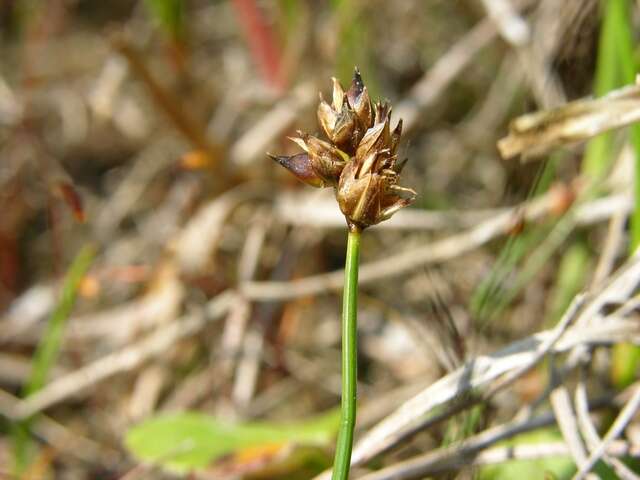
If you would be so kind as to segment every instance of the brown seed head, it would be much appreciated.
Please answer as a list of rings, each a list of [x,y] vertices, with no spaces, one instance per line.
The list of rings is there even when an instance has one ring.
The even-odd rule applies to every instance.
[[[318,122],[331,142],[349,155],[353,155],[366,130],[373,125],[373,114],[369,95],[358,70],[356,69],[352,83],[346,93],[337,78],[332,78],[332,102],[330,106],[321,95],[317,111]]]
[[[352,83],[346,94],[349,104],[353,109],[362,125],[365,129],[370,128],[373,124],[373,118],[371,104],[367,89],[362,80],[359,70],[356,67]]]
[[[402,131],[402,119],[391,132],[390,125],[392,107],[386,102],[372,106],[367,89],[362,80],[360,73],[356,68],[353,80],[346,93],[337,79],[333,78],[332,104],[326,103],[321,94],[317,112],[318,122],[330,142],[299,132],[299,137],[290,138],[303,149],[305,153],[287,157],[269,155],[307,184],[318,187],[335,186],[338,203],[350,227],[362,229],[391,217],[395,212],[411,203],[417,194],[410,188],[398,186],[398,178],[407,160],[397,161],[397,151]]]
[[[344,166],[349,158],[345,153],[341,151],[331,143],[322,140],[314,136],[306,134],[298,131],[299,137],[290,138],[308,153],[311,166],[314,171],[324,182],[326,186],[336,186]]]
[[[416,196],[416,192],[409,188],[398,186],[398,177],[406,161],[398,162],[396,152],[401,130],[401,121],[391,135],[390,131],[391,106],[387,104],[378,103],[375,108],[375,123],[365,134],[357,149],[355,157],[345,167],[341,175],[336,195],[338,203],[349,224],[362,228],[379,223],[389,218],[400,209],[410,204]]]

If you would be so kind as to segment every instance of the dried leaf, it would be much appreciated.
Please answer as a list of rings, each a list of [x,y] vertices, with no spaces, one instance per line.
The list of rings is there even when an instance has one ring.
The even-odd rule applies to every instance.
[[[508,159],[521,154],[540,155],[555,147],[586,140],[604,132],[629,125],[640,120],[640,84],[622,88],[598,99],[580,99],[555,109],[536,112],[524,115],[515,119],[509,126],[510,134],[498,142],[498,149],[503,158]]]

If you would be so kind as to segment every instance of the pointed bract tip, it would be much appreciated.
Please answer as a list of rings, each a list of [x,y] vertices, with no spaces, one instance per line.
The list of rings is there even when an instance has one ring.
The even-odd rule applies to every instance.
[[[282,164],[281,159],[280,161],[281,156],[278,156],[273,154],[269,152],[266,152],[267,157],[271,158],[270,159],[279,163]]]
[[[293,142],[299,146],[307,153],[309,149],[307,145],[305,140],[304,133],[298,130],[298,134],[301,136],[299,137],[287,137],[287,139]]]
[[[364,85],[362,78],[361,73],[358,67],[356,66],[354,69],[353,83],[356,83],[362,88]]]
[[[284,167],[296,176],[300,180],[309,185],[319,188],[325,185],[323,180],[314,170],[308,155],[309,154],[303,153],[291,156],[279,156],[266,153],[269,157]]]
[[[267,156],[271,159],[284,167],[288,169],[290,169],[290,167],[291,161],[293,157],[287,156],[275,155],[267,152]]]

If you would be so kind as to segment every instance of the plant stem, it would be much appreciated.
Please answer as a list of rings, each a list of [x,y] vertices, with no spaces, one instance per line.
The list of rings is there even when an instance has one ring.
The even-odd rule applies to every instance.
[[[345,281],[343,295],[342,322],[342,382],[341,419],[337,442],[332,480],[348,480],[356,415],[357,387],[357,303],[360,238],[361,230],[357,227],[350,225],[349,229],[345,267]]]

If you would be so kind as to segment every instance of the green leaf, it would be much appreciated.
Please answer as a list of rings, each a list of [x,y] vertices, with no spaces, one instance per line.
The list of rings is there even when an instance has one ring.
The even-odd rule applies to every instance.
[[[234,424],[199,412],[186,412],[163,415],[146,421],[130,429],[126,436],[125,442],[128,449],[140,460],[157,464],[177,473],[183,473],[208,467],[223,456],[249,449],[280,444],[291,444],[315,446],[326,446],[331,443],[339,426],[339,411],[335,410],[305,422],[285,423],[256,422],[240,424]]]

